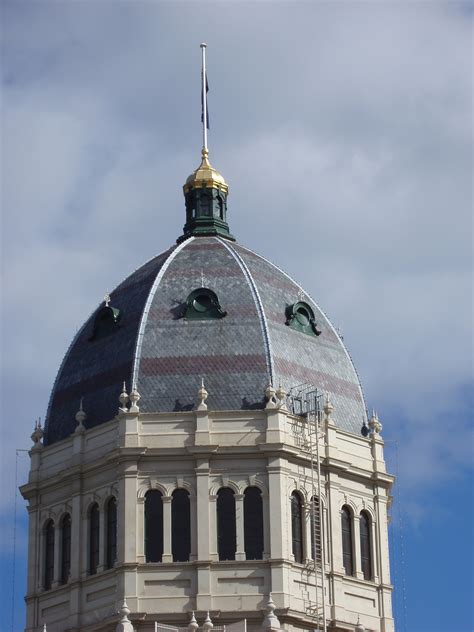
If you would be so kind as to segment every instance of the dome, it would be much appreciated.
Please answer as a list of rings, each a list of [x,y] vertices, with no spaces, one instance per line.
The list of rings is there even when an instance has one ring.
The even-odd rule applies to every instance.
[[[227,193],[228,191],[228,187],[223,176],[215,169],[211,165],[208,159],[208,151],[204,148],[202,151],[202,159],[200,165],[187,179],[183,188],[185,193],[192,188],[214,188],[219,189]]]
[[[75,417],[81,398],[87,415],[85,426],[89,428],[113,419],[117,415],[119,394],[124,380],[128,390],[135,387],[140,394],[140,413],[187,411],[195,408],[197,393],[203,377],[209,395],[207,402],[210,411],[259,409],[265,407],[264,392],[269,383],[289,389],[305,382],[329,393],[334,407],[333,420],[340,428],[359,434],[366,416],[364,400],[356,372],[342,341],[320,308],[298,284],[270,262],[245,247],[220,236],[191,236],[143,265],[118,286],[86,322],[76,335],[62,363],[52,391],[45,427],[45,442],[50,444],[69,436],[76,427]]]

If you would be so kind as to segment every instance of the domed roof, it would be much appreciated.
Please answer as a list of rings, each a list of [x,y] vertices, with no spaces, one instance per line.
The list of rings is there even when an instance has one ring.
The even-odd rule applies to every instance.
[[[266,260],[243,246],[217,236],[192,236],[143,265],[116,288],[108,300],[95,311],[75,337],[62,363],[51,396],[45,428],[45,442],[49,444],[69,436],[76,427],[75,415],[82,397],[87,416],[85,427],[93,427],[114,418],[118,409],[118,398],[124,380],[129,391],[134,386],[140,394],[140,411],[146,413],[190,410],[194,408],[202,377],[205,381],[209,411],[264,408],[264,391],[269,383],[289,389],[305,382],[329,393],[334,406],[333,418],[336,424],[349,431],[359,434],[366,412],[359,381],[350,358],[339,336],[317,305],[290,277]]]
[[[208,157],[208,151],[203,148],[201,162],[199,166],[187,179],[183,188],[185,193],[192,188],[216,188],[228,193],[228,187],[223,176],[210,164]]]

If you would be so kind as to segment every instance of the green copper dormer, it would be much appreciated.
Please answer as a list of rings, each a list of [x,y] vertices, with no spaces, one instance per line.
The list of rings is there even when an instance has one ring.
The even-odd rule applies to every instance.
[[[235,242],[234,237],[230,234],[227,222],[227,206],[228,186],[222,176],[209,163],[207,150],[203,148],[201,164],[187,179],[183,188],[186,208],[186,222],[182,236],[178,239],[178,243],[191,236],[202,236],[217,235]]]

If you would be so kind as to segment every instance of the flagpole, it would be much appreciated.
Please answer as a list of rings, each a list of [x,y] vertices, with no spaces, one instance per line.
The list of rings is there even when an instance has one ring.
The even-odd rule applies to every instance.
[[[206,84],[206,61],[205,52],[207,44],[202,42],[200,46],[202,51],[202,98],[203,102],[202,106],[203,114],[203,122],[202,120],[203,128],[203,151],[208,151],[207,128],[207,107]]]

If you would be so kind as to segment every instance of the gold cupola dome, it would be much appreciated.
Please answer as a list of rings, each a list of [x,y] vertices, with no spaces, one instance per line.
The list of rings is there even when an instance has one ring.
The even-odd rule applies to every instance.
[[[187,179],[183,189],[185,194],[193,188],[196,189],[200,188],[213,189],[217,189],[226,194],[228,193],[228,186],[224,178],[217,170],[213,168],[208,159],[208,150],[203,148],[202,151],[202,159],[199,166]]]

